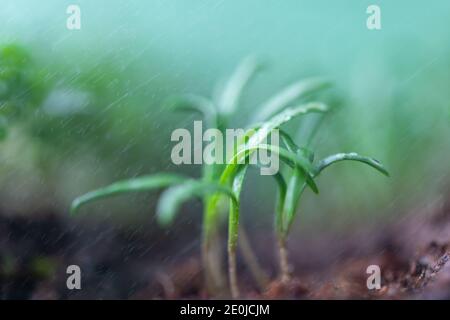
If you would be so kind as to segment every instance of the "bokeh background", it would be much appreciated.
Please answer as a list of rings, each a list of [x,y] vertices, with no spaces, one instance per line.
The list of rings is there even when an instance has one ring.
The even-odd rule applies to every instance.
[[[176,128],[191,126],[195,117],[176,114],[168,110],[165,101],[169,96],[186,93],[195,93],[210,96],[217,84],[228,75],[244,56],[255,54],[264,60],[265,68],[244,95],[234,126],[240,127],[270,95],[297,79],[317,75],[331,78],[334,86],[318,97],[336,108],[323,124],[314,142],[317,157],[341,151],[354,151],[375,157],[384,163],[391,173],[391,178],[387,179],[368,168],[354,163],[339,164],[319,179],[320,197],[307,192],[301,203],[296,228],[331,228],[398,218],[424,207],[444,196],[449,188],[450,130],[450,2],[443,0],[351,1],[297,0],[275,1],[231,1],[213,0],[191,1],[86,1],[47,0],[43,1],[3,0],[0,6],[0,215],[21,215],[32,219],[34,214],[49,211],[67,216],[70,203],[76,196],[119,179],[163,171],[176,171],[198,176],[201,168],[172,165],[170,134]],[[138,194],[106,200],[87,206],[76,219],[94,219],[121,224],[154,226],[155,194]],[[243,216],[255,228],[266,228],[272,221],[274,185],[270,178],[259,177],[255,169],[245,187]],[[187,223],[200,231],[200,203],[191,202],[183,208],[178,230]],[[381,6],[382,30],[372,32],[366,28],[366,9],[371,3]],[[81,9],[81,30],[66,30],[66,9],[69,4],[78,4]],[[300,142],[309,120],[301,120],[288,127]]]

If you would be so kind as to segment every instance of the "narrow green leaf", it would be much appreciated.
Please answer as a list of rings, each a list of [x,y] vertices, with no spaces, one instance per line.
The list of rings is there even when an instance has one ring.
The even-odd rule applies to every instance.
[[[263,120],[279,112],[289,105],[293,103],[298,99],[307,94],[323,89],[330,85],[330,82],[324,79],[320,78],[311,78],[307,79],[301,80],[290,85],[268,100],[259,110],[254,122],[258,122]]]
[[[379,161],[370,157],[362,156],[356,153],[352,152],[353,153],[340,153],[329,156],[319,161],[315,168],[315,176],[319,175],[324,169],[333,164],[337,162],[346,160],[357,161],[362,162],[374,168],[383,174],[389,177],[389,173]]]
[[[312,102],[295,107],[287,109],[263,123],[256,124],[250,127],[244,138],[240,143],[239,147],[241,147],[247,138],[246,148],[240,148],[238,153],[235,154],[232,161],[228,161],[227,165],[223,171],[220,178],[220,184],[226,185],[233,180],[234,176],[238,171],[239,165],[240,167],[243,159],[245,163],[245,158],[250,157],[253,152],[260,146],[273,130],[293,119],[299,115],[306,114],[312,112],[323,112],[327,111],[327,106],[321,103]],[[220,195],[213,195],[207,205],[207,221],[215,221],[218,214],[217,206],[219,202]],[[306,167],[308,174],[306,174],[308,183],[312,190],[317,193],[318,189],[310,173],[313,168],[307,159],[300,160],[294,152],[289,155],[301,162],[300,167]],[[282,149],[282,154],[289,153],[286,149]],[[288,164],[290,162],[288,158],[283,157]],[[209,222],[205,228],[210,229]],[[266,145],[263,149],[272,148]],[[277,153],[278,149],[273,151]],[[291,164],[295,163],[295,159]]]
[[[261,68],[261,63],[253,56],[249,56],[242,61],[236,69],[226,84],[218,99],[218,104],[220,112],[227,115],[233,113],[237,107],[244,88],[248,85],[255,75]]]
[[[157,214],[158,222],[165,227],[173,221],[180,206],[186,201],[192,198],[201,197],[208,194],[219,193],[227,196],[238,206],[238,201],[230,188],[211,182],[190,180],[168,189],[162,194],[158,203]]]
[[[302,156],[306,158],[311,162],[313,162],[314,158],[314,152],[310,149],[305,147],[301,147],[297,146],[291,137],[285,132],[281,130],[280,131],[280,135],[283,142],[286,146],[287,149],[292,152],[296,153],[300,152]]]
[[[298,172],[293,175],[287,188],[287,191],[284,212],[286,223],[284,227],[284,232],[287,233],[295,217],[297,203],[307,184],[304,181],[304,177],[302,177],[301,173]],[[388,175],[387,170],[383,167],[381,163],[374,159],[367,157],[361,156],[355,153],[342,153],[330,156],[320,161],[315,167],[314,177],[320,174],[321,171],[332,164],[339,161],[348,160],[359,161],[367,164],[373,167],[382,173]]]
[[[277,173],[274,177],[276,179],[277,183],[277,190],[278,190],[275,215],[275,224],[276,230],[279,235],[281,234],[283,230],[284,220],[283,214],[284,210],[284,206],[286,195],[287,190],[287,186],[286,182],[281,173]]]
[[[262,123],[256,133],[251,136],[247,144],[248,148],[252,148],[260,144],[265,141],[265,140],[273,130],[285,124],[293,119],[297,116],[313,112],[326,112],[328,108],[325,104],[316,102],[311,102],[287,109],[273,117],[269,120]]]
[[[233,181],[232,188],[233,191],[238,200],[242,189],[242,186],[244,181],[248,166],[246,165],[247,166],[243,166],[236,175]]]
[[[282,140],[287,149],[291,152],[295,152],[294,153],[298,152],[299,149],[300,151],[300,147],[296,145],[296,144],[293,140],[290,135],[288,135],[285,131],[281,130],[279,132]]]
[[[309,173],[312,169],[312,165],[308,160],[300,155],[295,154],[277,146],[265,145],[262,144],[256,147],[248,147],[239,151],[227,165],[222,173],[219,181],[220,185],[227,186],[234,182],[234,178],[239,171],[240,167],[244,165],[246,161],[246,157],[248,157],[250,153],[258,149],[268,150],[269,151],[274,152],[279,155],[282,160],[291,166],[297,166],[308,172],[307,176],[311,179],[308,180],[313,191],[318,192],[317,186]],[[217,207],[221,196],[216,194],[212,196],[208,203],[207,214],[207,221],[216,221],[218,212]],[[206,228],[209,230],[211,226],[207,223]]]
[[[251,153],[258,149],[262,150],[266,150],[274,153],[280,156],[280,158],[290,166],[292,167],[297,166],[303,170],[309,176],[311,176],[313,168],[311,162],[301,154],[296,154],[285,149],[280,147],[265,144],[261,144],[254,147],[246,147],[237,153],[226,167],[222,174],[220,182],[225,185],[234,177],[238,170],[240,165],[244,164],[249,161],[248,159]],[[311,188],[315,191],[317,191],[317,188],[313,180],[311,178]]]
[[[246,165],[241,166],[238,172],[235,176],[232,185],[232,189],[238,201],[241,193],[243,182],[244,182],[247,171],[249,164],[244,164]],[[279,172],[274,175],[273,176],[275,180],[277,183],[278,188],[282,190],[282,192],[284,192],[286,188],[286,184],[282,175]]]
[[[247,132],[245,136],[248,140],[247,145],[250,148],[254,147],[264,142],[264,141],[274,129],[278,128],[300,115],[311,113],[320,113],[325,112],[329,109],[325,104],[318,102],[309,102],[311,103],[302,104],[296,107],[291,107],[278,114],[274,116],[270,119],[262,123],[255,124],[250,127]],[[287,142],[295,145],[291,138],[289,137]],[[287,133],[281,132],[282,136],[288,137]],[[248,132],[252,132],[252,135],[248,134]]]
[[[305,176],[303,172],[298,168],[294,168],[288,184],[286,188],[285,197],[283,200],[283,204],[282,208],[283,212],[281,213],[282,219],[281,233],[286,234],[288,231],[295,217],[297,207],[301,196],[307,184],[305,181]],[[280,130],[280,134],[283,142],[287,147],[289,151],[301,154],[302,156],[306,158],[311,162],[314,160],[314,155],[312,151],[306,148],[298,147],[289,135],[283,131]]]
[[[273,175],[277,184],[278,196],[276,209],[275,216],[275,224],[278,230],[281,232],[282,224],[283,224],[282,219],[283,208],[286,191],[286,183],[282,175],[279,172]],[[237,234],[239,218],[239,208],[234,205],[233,201],[230,201],[229,226],[229,246],[235,246],[237,242]],[[235,195],[238,201],[239,201],[243,183],[246,175],[249,164],[241,166],[233,181],[232,188]]]
[[[77,198],[72,202],[71,209],[72,214],[76,213],[81,206],[93,201],[103,198],[112,196],[124,193],[148,191],[156,189],[170,186],[181,183],[189,178],[180,175],[170,174],[156,174],[154,175],[144,176],[136,178],[119,181],[103,188],[98,189],[85,194]]]
[[[283,210],[283,232],[287,233],[291,224],[294,219],[297,207],[300,197],[303,192],[306,185],[305,180],[305,176],[303,172],[296,167],[293,171],[291,178],[290,178],[287,186],[286,193]]]

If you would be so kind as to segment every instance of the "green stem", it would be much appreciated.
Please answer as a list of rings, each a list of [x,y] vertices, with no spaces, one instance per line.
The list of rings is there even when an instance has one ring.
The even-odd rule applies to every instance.
[[[205,206],[203,218],[203,228],[202,251],[202,262],[205,269],[205,281],[208,293],[214,296],[219,295],[225,291],[225,280],[223,276],[223,271],[221,267],[221,255],[219,251],[221,250],[220,245],[218,245],[218,228],[217,221],[211,218],[217,216],[214,214],[210,214],[211,207],[209,205],[210,196],[205,199]]]
[[[289,283],[290,279],[290,270],[288,260],[288,254],[286,242],[287,232],[284,227],[284,214],[285,216],[284,207],[286,199],[286,194],[288,190],[286,183],[282,175],[280,174],[275,176],[278,186],[278,196],[275,217],[275,224],[276,234],[278,242],[279,263],[280,269],[280,278],[283,284]]]
[[[287,247],[286,236],[282,235],[279,235],[278,240],[278,245],[280,264],[280,271],[281,275],[280,279],[283,284],[287,284],[290,282],[291,278],[289,262],[288,257],[288,252]]]
[[[239,298],[239,290],[237,278],[236,264],[236,252],[238,236],[239,222],[239,207],[238,203],[232,202],[230,206],[229,222],[228,241],[228,271],[231,294],[234,299]]]

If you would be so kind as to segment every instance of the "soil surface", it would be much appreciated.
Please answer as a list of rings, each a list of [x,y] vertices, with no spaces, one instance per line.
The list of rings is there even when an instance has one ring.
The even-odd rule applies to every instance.
[[[7,216],[0,213],[0,299],[166,299],[189,298],[197,299],[210,298],[205,292],[199,255],[199,242],[191,235],[176,234],[168,235],[143,228],[118,227],[107,223],[78,220],[75,224],[67,216],[56,214],[33,214],[33,219],[16,216]],[[258,289],[243,261],[242,256],[238,256],[241,293],[244,298],[275,299],[450,299],[450,200],[437,202],[421,212],[408,215],[394,223],[333,234],[307,234],[289,240],[290,261],[293,267],[293,280],[286,286],[275,280],[262,289]],[[255,229],[249,236],[262,265],[271,279],[275,278],[277,270],[275,256],[266,234],[259,234]],[[68,290],[66,286],[66,267],[73,264],[80,265],[82,272],[82,290]],[[368,275],[365,271],[369,265],[379,265],[381,272],[381,290],[368,290],[366,284]],[[183,246],[180,253],[180,242]]]

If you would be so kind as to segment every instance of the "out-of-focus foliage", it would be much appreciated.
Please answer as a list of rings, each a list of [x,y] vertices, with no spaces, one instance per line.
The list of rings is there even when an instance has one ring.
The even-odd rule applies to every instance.
[[[0,47],[0,139],[6,138],[8,123],[23,119],[31,115],[41,104],[44,97],[44,83],[42,80],[42,74],[38,72],[34,65],[28,52],[23,48],[17,45],[6,45]]]
[[[0,116],[0,141],[4,139],[7,135],[7,121],[5,117],[4,116]]]

